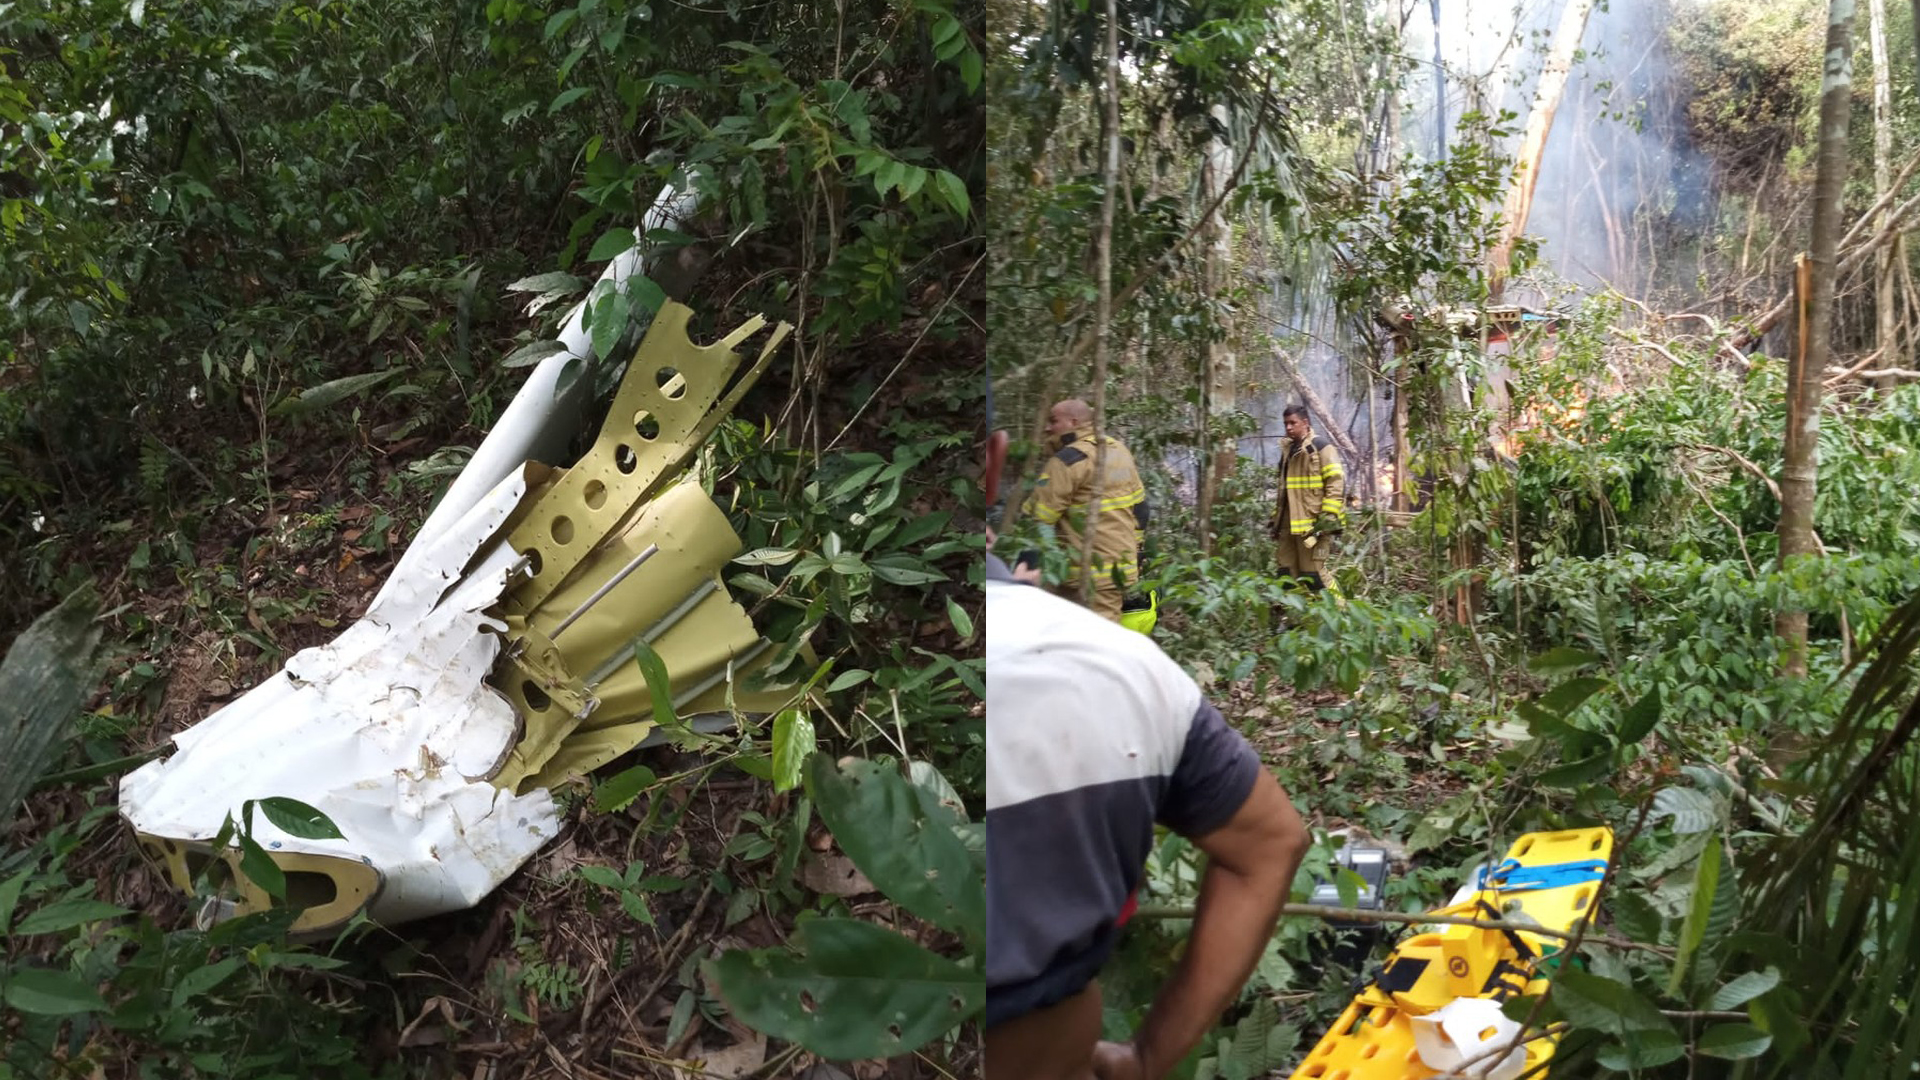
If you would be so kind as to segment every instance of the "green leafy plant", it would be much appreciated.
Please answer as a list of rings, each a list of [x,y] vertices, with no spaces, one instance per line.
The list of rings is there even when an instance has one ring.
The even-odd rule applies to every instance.
[[[885,927],[850,919],[823,917],[800,922],[794,949],[732,950],[710,964],[709,974],[735,1016],[759,1029],[836,1059],[894,1056],[917,1048],[972,1018],[984,1004],[984,978],[979,966],[985,931],[983,862],[961,837],[962,822],[936,792],[909,780],[892,763],[855,759],[839,767],[825,754],[815,754],[808,767],[808,791],[822,818],[857,867],[900,909],[961,940],[962,957],[951,959]]]

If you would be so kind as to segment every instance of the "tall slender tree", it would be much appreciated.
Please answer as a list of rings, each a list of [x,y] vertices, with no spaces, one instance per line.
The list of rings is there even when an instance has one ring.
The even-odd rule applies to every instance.
[[[1112,278],[1112,245],[1116,192],[1120,179],[1120,139],[1118,24],[1116,0],[1107,0],[1105,93],[1103,105],[1102,190],[1101,216],[1096,237],[1096,263],[1097,299],[1095,331],[1093,385],[1094,435],[1094,474],[1096,485],[1104,479],[1107,454],[1105,432],[1107,383],[1111,343],[1114,300]],[[1090,505],[1083,529],[1080,564],[1083,568],[1080,586],[1083,602],[1091,603],[1094,592],[1095,509]]]
[[[1233,468],[1238,456],[1237,445],[1212,446],[1212,419],[1231,412],[1237,407],[1237,359],[1225,328],[1220,326],[1209,336],[1203,361],[1200,451],[1204,480],[1200,488],[1197,515],[1201,553],[1212,553],[1211,511],[1220,477]],[[1232,251],[1231,228],[1222,204],[1233,169],[1233,156],[1220,132],[1227,128],[1227,106],[1216,103],[1209,112],[1217,128],[1208,141],[1201,171],[1201,203],[1211,209],[1204,224],[1204,287],[1207,298],[1217,304],[1224,293]]]
[[[1869,33],[1873,64],[1874,184],[1876,199],[1885,197],[1892,185],[1892,120],[1890,58],[1886,32],[1886,0],[1869,0]],[[1877,329],[1875,344],[1886,360],[1892,360],[1896,350],[1895,277],[1900,246],[1896,240],[1882,248],[1877,255],[1875,306]],[[1890,220],[1890,208],[1881,218],[1883,229]]]
[[[1788,404],[1781,492],[1782,512],[1778,528],[1781,563],[1819,553],[1813,523],[1822,383],[1830,348],[1836,272],[1835,262],[1848,161],[1847,140],[1851,106],[1854,0],[1831,0],[1825,47],[1810,247],[1811,280],[1803,347],[1789,368]],[[1786,670],[1795,676],[1806,674],[1807,613],[1803,611],[1781,611],[1776,618],[1776,631],[1787,640]]]
[[[1509,271],[1513,249],[1525,229],[1538,177],[1539,167],[1557,110],[1569,78],[1571,67],[1596,0],[1567,0],[1546,62],[1542,70],[1516,161],[1516,180],[1507,195],[1503,211],[1505,222],[1501,237],[1489,256],[1491,283],[1496,296]]]

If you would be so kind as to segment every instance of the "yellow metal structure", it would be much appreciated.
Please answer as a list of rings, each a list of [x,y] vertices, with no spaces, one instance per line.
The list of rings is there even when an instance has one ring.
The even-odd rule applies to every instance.
[[[1363,989],[1293,1073],[1293,1080],[1423,1080],[1441,1072],[1425,1064],[1415,1042],[1414,1020],[1463,997],[1503,1001],[1519,995],[1542,993],[1547,986],[1547,967],[1563,943],[1560,939],[1530,932],[1446,924],[1436,931],[1418,934],[1400,943],[1372,983]],[[1602,827],[1523,835],[1515,842],[1503,864],[1484,874],[1479,892],[1434,914],[1502,919],[1567,934],[1593,914],[1614,841],[1611,830]],[[1526,1075],[1550,1060],[1558,1039],[1540,1038],[1525,1043]]]
[[[650,690],[633,656],[635,641],[645,642],[664,662],[677,712],[727,707],[710,692],[769,654],[749,617],[724,589],[718,572],[742,547],[723,512],[685,470],[709,435],[757,379],[789,330],[783,323],[767,341],[754,364],[734,380],[741,358],[732,349],[765,325],[754,318],[714,345],[695,346],[685,332],[692,310],[669,301],[658,314],[623,380],[595,443],[571,469],[554,471],[518,512],[509,534],[512,547],[529,561],[530,577],[511,586],[502,601],[508,624],[507,642],[490,681],[513,705],[525,731],[492,781],[512,791],[549,787],[590,771],[638,745],[654,729]],[[733,704],[774,708],[779,700],[757,701],[735,686]]]

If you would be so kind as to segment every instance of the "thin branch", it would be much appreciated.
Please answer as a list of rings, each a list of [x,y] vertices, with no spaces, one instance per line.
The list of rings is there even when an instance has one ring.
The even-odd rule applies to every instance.
[[[1556,1037],[1571,1029],[1567,1022],[1561,1021],[1549,1025],[1525,1037],[1497,1043],[1445,1073],[1436,1074],[1434,1080],[1485,1080],[1486,1071],[1470,1071],[1498,1057],[1503,1057],[1517,1047],[1542,1039]]]
[[[1283,915],[1302,916],[1356,922],[1384,922],[1414,925],[1444,924],[1496,930],[1524,932],[1565,941],[1583,938],[1578,932],[1564,932],[1529,924],[1428,912],[1414,913],[1352,909],[1326,905],[1288,903],[1280,910]],[[1141,905],[1132,918],[1144,920],[1193,919],[1195,908],[1175,905]],[[1664,956],[1674,956],[1675,949],[1618,938],[1588,935],[1583,940],[1619,948],[1651,952]]]
[[[828,445],[826,451],[832,451],[878,395],[880,390],[886,386],[913,354],[946,309],[962,292],[981,263],[986,257],[984,253],[974,261],[961,281],[945,298],[938,309],[927,319],[914,340],[893,368],[867,396],[860,407]]]
[[[1718,453],[1729,457],[1762,481],[1777,501],[1781,500],[1782,492],[1777,482],[1756,464],[1738,452],[1728,448],[1708,444],[1694,443],[1680,443],[1682,447]]]
[[[1865,368],[1877,361],[1886,352],[1885,345],[1870,353],[1852,367],[1826,379],[1824,384],[1826,388],[1831,388],[1860,372]]]

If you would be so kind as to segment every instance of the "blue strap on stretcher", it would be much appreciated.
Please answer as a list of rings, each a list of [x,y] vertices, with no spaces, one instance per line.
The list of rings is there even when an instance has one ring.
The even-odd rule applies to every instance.
[[[1510,857],[1496,867],[1481,869],[1477,887],[1481,889],[1491,888],[1503,892],[1527,891],[1558,888],[1603,879],[1609,866],[1606,861],[1590,860],[1531,866],[1524,865]]]

